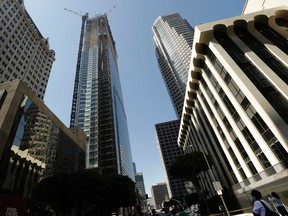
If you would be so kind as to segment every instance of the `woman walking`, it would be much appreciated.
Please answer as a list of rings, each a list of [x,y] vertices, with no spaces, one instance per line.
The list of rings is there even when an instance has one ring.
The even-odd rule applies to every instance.
[[[260,191],[256,190],[252,190],[251,193],[251,194],[253,201],[253,207],[252,212],[254,216],[258,216],[273,215],[277,215],[277,213],[273,211],[273,209],[272,207],[266,200],[262,199],[262,195]]]
[[[272,201],[280,214],[283,216],[288,216],[288,213],[285,207],[282,203],[279,196],[274,192],[272,192],[270,197],[269,193],[268,196],[269,201]]]

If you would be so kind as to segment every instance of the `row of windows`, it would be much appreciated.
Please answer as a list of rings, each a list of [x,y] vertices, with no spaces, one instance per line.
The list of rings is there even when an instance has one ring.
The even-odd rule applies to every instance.
[[[0,50],[3,57],[2,58],[7,60],[7,62],[3,62],[5,68],[10,61],[12,66],[18,65],[22,66],[25,71],[27,64],[29,64],[32,58],[33,65],[32,69],[36,68],[34,72],[35,74],[39,73],[38,76],[43,75],[43,67],[47,72],[51,68],[53,60],[51,57],[50,51],[47,52],[47,47],[39,46],[37,48],[38,38],[38,33],[36,37],[34,27],[31,31],[27,22],[30,22],[29,18],[22,17],[22,9],[15,4],[14,5],[2,3],[0,13],[3,14],[7,14],[0,17],[0,28],[3,33],[0,37]],[[44,75],[48,80],[48,73],[45,72]],[[48,82],[45,79],[44,82]],[[8,71],[11,72],[11,69]]]
[[[253,68],[254,74],[255,74],[254,79],[255,81],[255,77],[257,79],[262,76],[262,80],[260,81],[260,85],[266,82],[266,78],[259,72],[255,73],[257,70],[251,63],[240,49],[234,45],[232,41],[231,41],[225,34],[218,32],[214,34],[216,38],[219,42],[231,56],[235,61],[243,70],[245,72],[247,67],[246,67],[249,63],[249,68]],[[261,118],[249,101],[245,100],[244,103],[243,103],[239,101],[241,106],[245,109],[247,109],[245,111],[259,131],[268,144],[272,147],[271,144],[273,145],[277,141],[275,137],[263,120]],[[230,85],[230,89],[231,89],[233,94],[236,95],[238,90],[239,93],[241,91],[240,90],[238,86],[234,83],[232,88]],[[264,158],[264,162],[263,160],[262,163],[264,167],[269,165],[268,160]],[[225,79],[226,83],[227,83],[228,87],[231,80],[231,78],[227,79]],[[250,78],[252,73],[246,73],[246,75]],[[277,155],[277,153],[275,152],[279,159],[283,156],[281,155]],[[252,115],[249,116],[249,111],[252,111]],[[285,152],[284,150],[283,154],[287,154],[286,150]],[[216,59],[215,55],[212,59]],[[257,86],[257,82],[253,83]],[[233,88],[237,89],[237,91],[233,90]],[[270,140],[272,141],[274,142],[270,143]],[[281,101],[282,103],[286,101]],[[211,52],[209,51],[209,53],[213,53]],[[260,157],[263,158],[263,156]]]

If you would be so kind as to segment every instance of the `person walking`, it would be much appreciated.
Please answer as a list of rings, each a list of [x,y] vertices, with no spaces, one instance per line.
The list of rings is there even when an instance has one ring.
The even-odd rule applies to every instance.
[[[176,216],[177,214],[176,210],[173,208],[170,212],[170,216]]]
[[[285,207],[281,201],[280,198],[277,193],[273,192],[272,192],[270,196],[268,193],[268,197],[269,201],[272,201],[280,214],[283,216],[288,216],[288,213]]]
[[[188,216],[188,212],[187,214],[182,206],[179,208],[179,214],[177,215],[182,216]]]
[[[155,209],[152,209],[151,211],[151,215],[154,216],[159,216],[159,214],[157,214]]]
[[[253,204],[252,212],[254,216],[266,216],[268,215],[273,216],[277,216],[278,214],[274,211],[272,207],[268,202],[263,199],[262,198],[262,193],[257,190],[253,190],[252,189],[251,194],[253,201],[252,200]]]

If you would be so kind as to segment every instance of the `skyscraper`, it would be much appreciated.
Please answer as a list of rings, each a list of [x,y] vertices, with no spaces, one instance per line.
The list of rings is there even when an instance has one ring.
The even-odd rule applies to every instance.
[[[168,188],[169,196],[172,197],[180,197],[187,194],[187,191],[185,187],[185,181],[182,179],[175,179],[169,176],[169,170],[174,161],[180,156],[184,154],[184,152],[182,148],[177,145],[177,139],[179,131],[180,120],[176,120],[172,121],[161,123],[155,125],[157,137],[157,141],[158,149],[160,150],[161,154],[161,158],[165,168],[165,170],[167,174],[167,178],[169,183]]]
[[[17,79],[21,79],[37,96],[43,100],[50,73],[55,57],[55,52],[49,48],[49,43],[48,39],[44,38],[25,9],[23,1],[9,0],[3,0],[0,4],[0,83],[11,81]]]
[[[156,56],[162,76],[166,86],[175,111],[178,118],[181,118],[181,115],[183,106],[183,102],[185,94],[187,80],[190,61],[194,30],[193,29],[186,20],[181,17],[178,13],[170,14],[171,15],[160,16],[156,19],[153,25],[152,30],[153,43],[155,48]]]
[[[145,198],[146,195],[144,182],[143,173],[139,173],[139,172],[135,174],[135,180],[136,186],[139,191],[140,195]]]
[[[106,14],[89,19],[87,14],[82,17],[82,24],[77,65],[76,72],[70,125],[74,126],[78,125],[82,128],[89,138],[87,157],[87,168],[99,168],[103,174],[118,174],[127,175],[132,179],[134,179],[133,165],[128,130],[127,121],[124,106],[117,62],[117,55],[115,45]]]
[[[185,93],[189,67],[192,47],[194,30],[185,19],[184,19],[177,13],[163,16],[159,16],[155,21],[152,28],[152,37],[159,68],[166,86],[178,120],[156,124],[155,126],[157,137],[157,143],[165,169],[168,181],[168,190],[170,197],[180,197],[186,195],[185,184],[183,180],[171,178],[168,174],[169,169],[172,164],[180,155],[184,154],[183,150],[178,146],[177,141],[182,110]]]
[[[195,149],[201,146],[218,156],[219,170],[216,166],[216,171],[225,191],[231,189],[243,207],[248,207],[250,202],[247,195],[253,188],[263,192],[274,191],[280,194],[283,199],[287,198],[288,160],[288,116],[287,112],[288,104],[288,40],[287,28],[288,4],[280,7],[273,8],[196,26],[191,62],[185,101],[178,140],[179,145],[184,147],[188,145]]]

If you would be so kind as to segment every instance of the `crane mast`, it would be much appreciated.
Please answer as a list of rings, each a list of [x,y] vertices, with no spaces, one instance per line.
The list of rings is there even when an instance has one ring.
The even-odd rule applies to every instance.
[[[79,45],[78,52],[76,67],[76,71],[75,75],[74,84],[73,94],[72,101],[71,113],[70,120],[70,127],[72,127],[76,126],[75,122],[77,103],[78,88],[79,82],[79,78],[81,62],[82,52],[84,35],[85,25],[88,18],[88,13],[82,14],[66,8],[63,9],[66,10],[77,15],[80,15],[82,18],[82,23],[81,28]]]
[[[87,21],[89,16],[88,13],[82,14],[84,13],[76,12],[67,8],[65,8],[63,9],[74,14],[82,17],[82,23],[81,28],[79,45],[78,52],[77,60],[75,77],[74,82],[74,88],[73,93],[72,104],[70,120],[70,127],[72,127],[76,126],[76,121],[75,123],[76,117],[77,102],[78,92],[79,80],[81,61],[82,55],[82,51],[84,39],[84,33],[86,21]],[[114,5],[111,10],[108,11],[104,13],[106,16],[110,15],[114,8],[116,8],[116,6]]]

